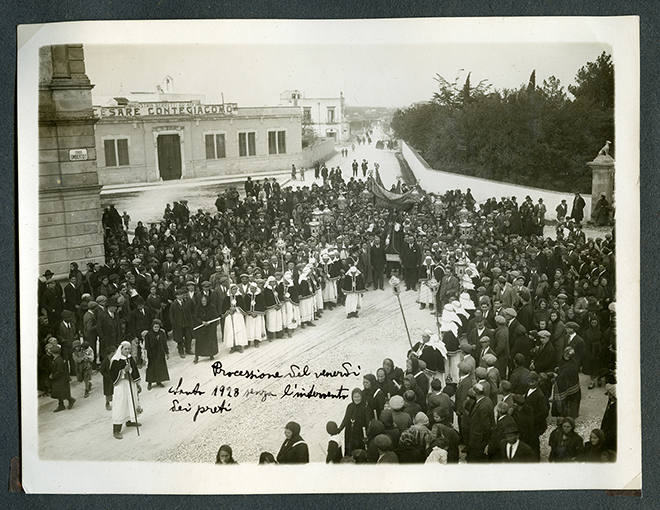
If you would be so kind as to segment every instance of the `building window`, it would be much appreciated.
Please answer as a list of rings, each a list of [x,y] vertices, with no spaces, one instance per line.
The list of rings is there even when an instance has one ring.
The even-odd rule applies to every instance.
[[[311,123],[312,122],[311,111],[311,107],[304,107],[303,110],[303,122],[307,123]]]
[[[327,107],[327,122],[330,123],[335,123],[335,107]]]
[[[206,159],[217,159],[226,157],[225,140],[225,134],[206,134],[205,137],[206,155]]]
[[[286,154],[286,131],[268,131],[268,140],[269,154]]]
[[[119,166],[125,166],[129,165],[128,143],[128,139],[106,139],[104,142],[105,157],[106,167]]]
[[[256,155],[256,132],[248,132],[244,133],[239,133],[239,156],[252,156]]]

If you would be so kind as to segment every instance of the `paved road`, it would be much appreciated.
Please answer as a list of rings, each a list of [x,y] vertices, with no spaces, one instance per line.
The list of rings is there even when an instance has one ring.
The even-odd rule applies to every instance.
[[[73,409],[53,414],[56,402],[48,397],[38,399],[39,454],[42,459],[79,460],[115,460],[118,450],[125,461],[178,461],[212,463],[220,444],[227,443],[233,447],[235,458],[242,463],[256,463],[260,453],[265,450],[276,454],[283,440],[283,426],[291,420],[301,423],[303,436],[309,445],[311,462],[324,462],[327,441],[326,423],[330,420],[340,423],[349,400],[282,397],[288,383],[294,391],[309,391],[313,384],[316,391],[335,394],[342,385],[348,395],[353,387],[362,387],[362,374],[375,372],[385,357],[391,357],[399,365],[403,364],[409,345],[397,300],[390,289],[386,291],[367,291],[359,319],[346,319],[342,307],[326,312],[316,327],[296,331],[291,339],[281,339],[246,350],[244,354],[231,354],[222,346],[218,358],[225,371],[258,370],[262,373],[289,373],[292,365],[309,367],[309,377],[249,380],[239,377],[214,376],[210,361],[204,360],[195,366],[192,355],[182,359],[175,355],[168,362],[171,380],[168,386],[147,391],[144,382],[140,402],[145,412],[139,417],[143,423],[140,438],[134,429],[124,430],[124,438],[121,442],[112,438],[111,413],[105,410],[101,376],[95,372],[91,397],[84,399],[82,383],[72,383],[72,394],[77,401]],[[599,425],[606,401],[603,389],[586,390],[587,379],[583,378],[583,414],[577,421],[579,432],[586,438],[591,429]],[[413,342],[420,338],[423,330],[434,327],[435,318],[426,310],[420,310],[415,302],[416,292],[404,292],[401,297]],[[175,395],[167,390],[176,388],[179,378],[183,378],[182,389],[191,393],[197,383],[203,395]],[[323,370],[346,372],[341,366],[346,362],[350,363],[348,377],[314,377]],[[171,411],[174,398],[182,408],[190,411]],[[215,388],[224,386],[224,395],[212,394]],[[224,401],[231,411],[218,411]],[[176,353],[175,344],[169,341],[170,352]],[[199,405],[204,411],[194,418]]]

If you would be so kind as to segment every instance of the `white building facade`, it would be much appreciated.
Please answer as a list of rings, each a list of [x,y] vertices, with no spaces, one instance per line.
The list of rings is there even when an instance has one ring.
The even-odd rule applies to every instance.
[[[298,90],[286,90],[280,96],[280,105],[289,106],[297,106],[302,108],[303,121],[313,126],[319,136],[322,137],[334,138],[336,143],[345,143],[348,139],[350,135],[350,123],[346,117],[345,112],[345,99],[342,92],[337,98],[313,98],[305,97],[304,93]]]

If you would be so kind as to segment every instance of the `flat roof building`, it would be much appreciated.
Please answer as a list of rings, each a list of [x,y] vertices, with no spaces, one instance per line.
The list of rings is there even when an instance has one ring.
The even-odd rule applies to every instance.
[[[95,98],[94,114],[98,121],[95,127],[99,181],[101,185],[147,182],[287,170],[294,164],[298,167],[302,162],[302,110],[299,106],[239,107],[236,103],[204,104],[204,96],[175,94],[171,90],[159,88],[158,92],[121,94],[113,98]]]
[[[350,136],[350,123],[345,114],[345,99],[341,91],[338,98],[307,98],[300,90],[288,90],[280,93],[280,105],[300,106],[302,109],[305,121],[313,126],[319,137],[325,137],[334,138],[337,143],[345,143]]]

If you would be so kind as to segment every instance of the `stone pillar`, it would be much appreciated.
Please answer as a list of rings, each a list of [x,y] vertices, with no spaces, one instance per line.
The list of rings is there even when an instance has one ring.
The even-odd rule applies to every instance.
[[[594,218],[594,210],[598,201],[603,194],[611,207],[614,207],[614,176],[615,162],[612,156],[600,154],[592,161],[586,164],[593,169],[592,179],[591,208],[591,218]]]
[[[40,47],[39,102],[39,265],[40,275],[48,268],[60,278],[68,275],[70,262],[77,262],[81,271],[85,271],[87,262],[104,262],[103,230],[101,220],[100,190],[97,169],[94,126],[97,121],[93,113],[91,94],[93,86],[85,73],[83,48],[81,43]]]

